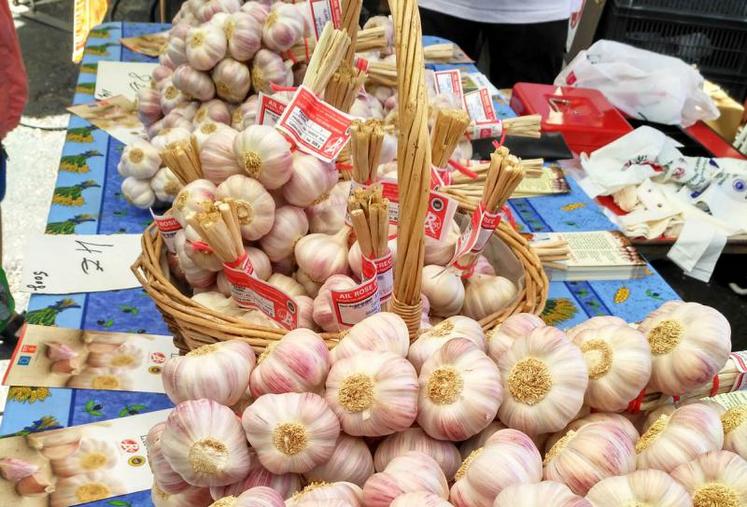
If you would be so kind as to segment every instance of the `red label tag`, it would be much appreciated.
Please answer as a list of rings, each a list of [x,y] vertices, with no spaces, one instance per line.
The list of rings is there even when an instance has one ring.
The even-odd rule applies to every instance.
[[[491,123],[471,124],[467,129],[467,136],[471,139],[476,139],[497,138],[501,137],[503,132],[502,127],[502,121],[498,120],[498,121]]]
[[[296,145],[299,150],[312,155],[326,162],[331,162],[335,160],[350,137],[350,127],[353,117],[338,110],[315,96],[308,88],[301,86],[283,112],[276,127],[290,138]]]
[[[352,326],[369,316],[381,312],[381,302],[378,288],[375,264],[364,256],[362,256],[362,271],[364,279],[362,283],[351,289],[342,291],[330,290],[330,296],[338,325],[342,328]]]
[[[467,228],[458,239],[454,256],[449,264],[463,270],[468,270],[471,266],[461,266],[457,264],[458,259],[463,255],[469,252],[478,254],[483,251],[488,241],[500,223],[502,218],[500,213],[491,213],[486,210],[482,201],[477,209],[472,214],[471,219]]]
[[[729,391],[737,391],[747,389],[747,351],[739,351],[730,353],[730,357],[735,364],[738,374],[735,379],[734,383]]]
[[[256,124],[260,125],[273,126],[276,124],[288,104],[279,98],[273,97],[260,92],[258,102],[258,111],[256,119]]]
[[[331,21],[334,28],[340,28],[342,19],[342,12],[339,0],[308,0],[309,17],[316,40],[318,40],[327,22]]]
[[[448,232],[448,227],[456,212],[458,206],[457,202],[445,195],[431,190],[429,197],[428,207],[425,219],[425,235],[430,237],[439,241],[444,239]],[[399,204],[398,187],[397,183],[388,180],[384,180],[376,183],[382,185],[382,195],[389,200],[389,223],[393,225],[398,225],[399,209]]]
[[[151,208],[150,212],[155,224],[159,231],[168,251],[171,253],[175,253],[175,237],[177,232],[182,229],[181,224],[174,218],[170,216],[156,215]]]
[[[458,69],[448,69],[450,70],[434,71],[435,87],[437,93],[450,94],[454,96],[457,100],[457,102],[462,108],[464,103],[464,95],[462,86],[461,73]]]
[[[268,317],[286,329],[291,330],[297,327],[298,312],[296,304],[290,296],[273,286],[259,279],[252,276],[245,271],[225,265],[224,272],[231,286],[232,297],[240,307],[259,310]]]
[[[431,165],[431,179],[430,186],[431,190],[437,190],[438,188],[446,186],[451,184],[452,180],[452,175],[450,170],[446,168],[441,169]]]
[[[354,60],[354,66],[360,70],[367,73],[369,65],[369,61],[365,58],[358,56],[356,56]]]
[[[577,78],[574,72],[572,70],[566,77],[566,82],[568,85],[572,85],[577,82]]]
[[[386,254],[381,258],[370,260],[362,256],[362,269],[370,268],[372,264],[375,270],[380,301],[383,304],[390,299],[393,291],[393,256],[389,249]],[[365,279],[373,275],[367,274],[364,270],[363,275]]]

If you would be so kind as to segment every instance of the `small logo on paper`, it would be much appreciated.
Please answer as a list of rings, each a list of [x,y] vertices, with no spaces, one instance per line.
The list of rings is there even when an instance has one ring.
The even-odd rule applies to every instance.
[[[34,354],[37,350],[37,345],[23,345],[20,352]]]
[[[137,455],[129,458],[128,463],[130,466],[135,467],[139,467],[145,464],[146,460],[143,456]]]
[[[151,361],[154,363],[158,364],[162,364],[166,361],[166,357],[164,353],[160,352],[153,352],[150,356]]]
[[[29,365],[31,360],[31,356],[20,356],[17,362],[17,365],[24,366]]]
[[[133,454],[139,451],[140,447],[139,443],[134,440],[130,439],[125,439],[120,442],[120,447],[124,452],[128,453]]]

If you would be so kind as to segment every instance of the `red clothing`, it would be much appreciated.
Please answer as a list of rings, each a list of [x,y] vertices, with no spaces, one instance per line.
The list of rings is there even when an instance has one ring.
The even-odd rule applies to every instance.
[[[11,12],[7,0],[0,0],[0,141],[4,138],[6,134],[18,125],[26,102],[28,92],[26,72],[24,66]]]

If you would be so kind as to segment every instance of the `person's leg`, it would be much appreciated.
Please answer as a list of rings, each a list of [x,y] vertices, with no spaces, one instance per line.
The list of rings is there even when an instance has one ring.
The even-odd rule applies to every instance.
[[[451,16],[440,12],[434,11],[420,7],[420,11],[422,30],[423,35],[432,35],[441,37],[453,42],[462,48],[473,60],[478,61],[480,50],[479,42],[480,36],[480,23]]]

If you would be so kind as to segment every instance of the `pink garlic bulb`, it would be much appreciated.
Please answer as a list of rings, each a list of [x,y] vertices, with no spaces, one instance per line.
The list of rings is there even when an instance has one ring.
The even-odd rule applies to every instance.
[[[228,41],[228,54],[237,61],[244,62],[250,60],[260,48],[262,27],[255,17],[246,12],[239,11],[229,15],[223,27]]]
[[[262,249],[267,255],[271,261],[276,262],[281,260],[293,254],[296,244],[308,231],[308,222],[303,210],[294,206],[286,205],[276,209],[272,227],[260,240],[260,244]]]
[[[297,151],[293,153],[290,178],[282,188],[283,197],[291,204],[303,208],[314,204],[318,198],[331,190],[337,182],[339,176],[334,164],[325,163],[315,157]]]
[[[494,420],[503,397],[503,390],[500,373],[495,365],[475,344],[464,338],[455,338],[447,342],[432,355],[422,366],[419,378],[420,391],[418,402],[418,423],[431,437],[443,440],[462,441],[478,433],[486,427]]]
[[[462,461],[461,456],[455,444],[449,441],[437,440],[429,436],[420,428],[414,427],[387,437],[378,445],[374,457],[374,466],[379,473],[384,470],[391,460],[410,451],[417,451],[427,455],[434,459],[439,464],[446,478],[453,478]]]
[[[307,296],[306,295],[304,288],[294,279],[288,276],[278,273],[274,273],[268,278],[267,282],[271,285],[281,290],[291,297]]]
[[[178,231],[175,237],[175,245],[176,255],[178,262],[178,266],[191,287],[205,289],[212,286],[215,282],[216,278],[216,272],[204,269],[198,266],[186,253],[186,236],[184,231]]]
[[[242,170],[235,157],[233,147],[236,139],[238,139],[238,133],[232,129],[226,128],[217,130],[203,142],[199,152],[199,156],[202,168],[204,178],[216,184],[223,182],[229,177],[233,175],[241,174]]]
[[[474,273],[484,274],[485,275],[496,276],[496,272],[494,267],[488,259],[483,255],[479,255],[474,265],[473,269]]]
[[[492,316],[508,307],[516,298],[518,289],[513,282],[503,277],[475,273],[465,281],[465,292],[464,303],[461,311],[466,316],[479,320]]]
[[[250,384],[251,393],[255,398],[267,393],[306,392],[321,392],[331,365],[331,359],[329,350],[323,339],[316,333],[310,330],[300,328],[289,332],[278,341],[268,346],[258,359],[257,366],[251,373]]]
[[[515,339],[529,335],[535,328],[545,327],[544,321],[537,316],[529,313],[519,313],[510,316],[504,321],[493,329],[487,332],[485,336],[487,344],[487,353],[496,363],[506,350],[509,350]]]
[[[253,89],[258,92],[272,93],[271,83],[281,86],[291,86],[293,82],[293,74],[291,68],[287,66],[281,57],[275,53],[267,49],[260,49],[255,55],[252,64],[251,72]]]
[[[588,424],[599,423],[611,424],[616,426],[625,433],[632,442],[637,442],[640,436],[634,425],[624,416],[620,414],[603,412],[590,413],[571,422],[562,430],[549,436],[544,447],[545,451],[549,451],[553,445],[571,430],[577,431],[582,427]]]
[[[242,417],[242,423],[246,436],[263,466],[273,473],[305,473],[328,460],[333,453],[340,430],[340,423],[323,398],[313,393],[284,393],[282,394],[266,394],[260,397],[246,409]]]
[[[500,421],[496,420],[491,422],[488,426],[479,433],[468,439],[460,444],[459,449],[462,459],[466,459],[472,452],[484,446],[487,441],[493,434],[502,429],[507,429]]]
[[[687,491],[677,482],[664,472],[652,469],[650,470],[641,470],[622,476],[610,477],[599,482],[590,490],[586,497],[593,507],[607,507],[611,505],[653,505],[663,507],[691,507],[693,503]]]
[[[203,103],[203,104],[199,107],[194,116],[193,121],[198,124],[209,120],[218,123],[222,123],[228,125],[231,123],[231,113],[226,103],[218,99],[214,99]]]
[[[231,126],[235,129],[240,131],[245,129],[251,125],[254,125],[256,121],[256,117],[258,109],[258,95],[250,95],[245,101],[234,109],[231,118]]]
[[[167,45],[165,49],[165,54],[167,55],[169,63],[174,66],[177,67],[187,62],[186,51],[186,32],[178,35],[173,35],[169,37]],[[190,27],[186,27],[188,31]]]
[[[359,507],[363,507],[362,498],[362,491],[360,487],[353,483],[340,481],[329,483],[324,482],[320,483],[312,483],[286,501],[286,507],[334,507],[338,506]]]
[[[240,0],[210,0],[205,2],[198,12],[197,17],[204,22],[210,21],[213,22],[214,18],[238,11],[240,8]]]
[[[277,273],[282,274],[288,276],[292,276],[297,268],[297,265],[293,254],[288,256],[277,261],[272,262],[273,273]],[[305,293],[305,289],[301,286],[303,295]],[[278,202],[276,199],[276,207],[278,206]]]
[[[448,341],[455,338],[466,338],[475,344],[481,351],[485,352],[485,341],[482,326],[476,321],[468,317],[457,315],[444,320],[422,333],[410,346],[407,357],[419,372],[424,362]]]
[[[272,2],[264,2],[253,0],[251,0],[246,2],[242,5],[240,10],[250,15],[261,25],[263,25],[269,13],[269,4]]]
[[[388,507],[395,498],[406,493],[423,491],[435,494],[442,498],[446,499],[449,493],[447,481],[438,463],[428,455],[415,451],[410,451],[391,460],[383,471],[372,475],[366,482],[363,488],[363,496],[365,507]]]
[[[232,135],[233,129],[224,124],[215,122],[211,120],[205,120],[199,123],[194,123],[194,129],[192,133],[192,138],[198,150],[201,150],[206,140],[217,132],[220,131],[225,130],[229,131],[229,135]]]
[[[431,264],[435,265],[444,266],[451,260],[454,254],[456,243],[460,235],[459,225],[453,220],[446,238],[441,241],[428,237],[425,238],[425,252],[424,263],[427,265]]]
[[[263,467],[258,458],[254,449],[250,447],[249,450],[251,465],[247,476],[233,484],[226,486],[211,487],[210,490],[213,499],[219,499],[228,496],[238,496],[245,491],[252,488],[262,486],[271,488],[279,493],[283,498],[287,498],[302,489],[302,476],[292,473],[277,475],[272,473]]]
[[[194,69],[187,64],[182,64],[174,71],[172,79],[173,85],[183,93],[204,102],[213,98],[215,94],[216,90],[212,80],[208,74]]]
[[[294,254],[299,267],[308,275],[310,279],[318,283],[323,283],[331,276],[335,274],[347,274],[349,269],[347,261],[348,248],[347,239],[350,233],[350,227],[344,227],[337,233],[333,235],[321,234],[310,234],[299,239],[295,245]]]
[[[184,244],[184,253],[200,268],[210,271],[218,272],[223,270],[223,263],[213,251],[209,248],[205,248],[204,242],[202,238],[192,226],[187,226],[184,230],[186,241]]]
[[[626,321],[619,317],[609,315],[605,316],[599,316],[593,317],[567,330],[566,331],[566,336],[573,341],[580,332],[588,330],[593,330],[610,325],[627,325]]]
[[[451,507],[453,505],[436,494],[423,491],[416,491],[418,492],[405,493],[396,497],[389,506],[391,507]]]
[[[188,142],[191,137],[191,130],[186,128],[173,128],[164,126],[155,137],[154,135],[151,139],[151,144],[159,150],[162,150],[174,143],[183,142]],[[176,115],[175,118],[181,118],[180,115]]]
[[[347,201],[350,194],[351,181],[341,181],[336,184],[330,192],[328,197],[319,201],[318,203],[306,208],[306,213],[309,220],[309,230],[313,233],[319,233],[332,234],[340,230],[345,224],[345,217],[347,213]]]
[[[176,64],[172,61],[168,53],[164,52],[159,55],[158,59],[159,65],[171,69],[172,71],[176,68]],[[157,87],[159,90],[162,89],[162,83],[157,83]]]
[[[202,71],[209,71],[225,56],[227,48],[227,40],[222,28],[213,24],[204,24],[200,26],[192,28],[188,32],[186,40],[186,55],[187,61],[192,68]]]
[[[167,114],[166,114],[162,120],[163,127],[167,129],[176,129],[190,131],[193,129],[192,122],[177,112],[178,110],[188,104],[187,102],[182,102],[173,109]],[[190,98],[182,94],[183,98],[188,99]]]
[[[362,269],[362,256],[357,239],[351,246],[348,252],[348,263],[352,272],[359,278],[361,277]],[[388,247],[392,254],[393,261],[396,261],[397,238],[395,237],[387,241]]]
[[[728,507],[740,505],[747,505],[747,461],[730,451],[712,451],[679,466],[670,473],[672,477],[686,488],[692,497],[694,506],[698,507],[711,505]]]
[[[417,412],[417,378],[414,368],[403,358],[391,353],[365,351],[335,362],[332,366],[326,381],[325,397],[330,406],[340,419],[342,428],[347,434],[355,436],[382,436],[406,429],[414,422]]]
[[[317,481],[330,482],[346,481],[362,487],[365,482],[374,472],[374,460],[367,444],[361,439],[341,433],[338,438],[334,452],[330,458],[324,463],[303,475],[308,481],[319,482]]]
[[[353,356],[363,351],[384,352],[390,352],[402,357],[406,357],[409,343],[409,334],[405,323],[402,318],[391,312],[379,312],[357,323],[348,330],[340,341],[331,351],[331,357],[334,362]]]
[[[222,99],[231,103],[240,103],[245,99],[251,86],[251,77],[249,69],[245,64],[228,57],[220,61],[215,67],[212,72],[212,79],[215,84],[217,95]]]
[[[262,40],[265,46],[274,51],[279,52],[285,51],[289,49],[303,37],[306,23],[303,15],[294,6],[283,3],[277,3],[272,6],[262,29]]]
[[[147,141],[140,139],[136,139],[132,144],[128,145],[123,149],[121,158],[117,168],[120,175],[124,177],[132,177],[140,179],[150,179],[156,174],[161,164],[161,159],[158,150],[151,144]]]
[[[132,177],[127,177],[122,181],[121,188],[122,195],[129,203],[138,208],[145,209],[152,207],[155,203],[155,195],[150,186],[148,180],[143,180]]]
[[[201,179],[192,182],[184,186],[177,195],[172,206],[171,214],[184,228],[188,225],[186,220],[191,214],[200,212],[214,201],[217,188],[214,184],[207,180]]]
[[[250,374],[254,368],[256,359],[253,349],[245,342],[238,340],[231,340],[202,346],[182,356],[175,356],[169,359],[164,366],[162,374],[165,392],[174,403],[205,398],[210,399],[227,406],[235,404],[246,390],[249,385]]]
[[[212,400],[201,399],[180,402],[170,414],[160,439],[163,456],[175,471],[191,484],[197,486],[218,486],[230,484],[246,476],[250,466],[250,458],[247,445],[238,419],[230,409]]]
[[[330,290],[346,290],[351,289],[357,285],[353,279],[345,275],[332,275],[327,280],[320,288],[317,296],[314,300],[313,309],[313,320],[325,331],[331,332],[339,330],[339,325],[336,319],[334,310],[332,304]]]
[[[283,497],[277,492],[271,488],[267,487],[259,486],[247,490],[243,492],[237,497],[232,496],[224,497],[209,506],[211,507],[285,507],[285,503]]]
[[[146,438],[146,444],[148,463],[154,476],[154,481],[161,490],[169,494],[177,494],[191,487],[168,463],[165,459],[162,452],[160,439],[166,425],[164,421],[152,427],[149,431]]]
[[[472,452],[465,460],[455,476],[455,482],[450,491],[450,501],[457,507],[491,507],[496,496],[505,488],[514,484],[537,483],[542,479],[542,459],[539,452],[530,438],[522,432],[512,429],[498,430],[491,436],[483,447]]]
[[[157,484],[154,483],[151,489],[151,501],[155,507],[209,507],[211,500],[208,488],[200,488],[191,486],[182,492],[175,494],[169,494],[160,489]]]
[[[271,196],[257,180],[237,174],[228,178],[217,187],[216,199],[233,198],[236,205],[242,238],[249,241],[257,240],[271,231],[275,218],[275,204]]]
[[[161,108],[164,114],[167,114],[176,108],[189,102],[190,98],[173,85],[173,78],[164,81],[164,88],[161,89],[160,100]],[[164,125],[167,126],[174,126],[172,125]]]
[[[250,176],[258,180],[268,189],[275,189],[286,183],[290,179],[292,172],[292,160],[290,145],[284,137],[272,127],[260,125],[251,125],[237,135],[234,144],[234,152],[238,165]]]
[[[511,507],[518,505],[529,507],[591,507],[591,503],[584,498],[575,494],[565,485],[557,482],[549,481],[544,481],[534,484],[515,484],[507,487],[501,491],[493,503],[493,507]]]
[[[308,296],[303,295],[299,295],[293,297],[298,309],[297,322],[299,328],[305,328],[313,331],[317,331],[320,329],[313,320],[313,299]]]
[[[160,93],[158,90],[151,88],[143,88],[138,91],[136,101],[138,118],[142,121],[145,126],[150,126],[164,116],[161,108]]]
[[[258,278],[266,281],[272,275],[272,270],[270,261],[266,254],[260,249],[248,246],[245,246],[244,248],[252,266],[254,271],[254,275]]]
[[[448,317],[459,313],[465,300],[465,291],[464,286],[460,277],[454,270],[445,268],[438,265],[425,265],[422,271],[422,291],[429,300],[432,315],[443,317]]]

